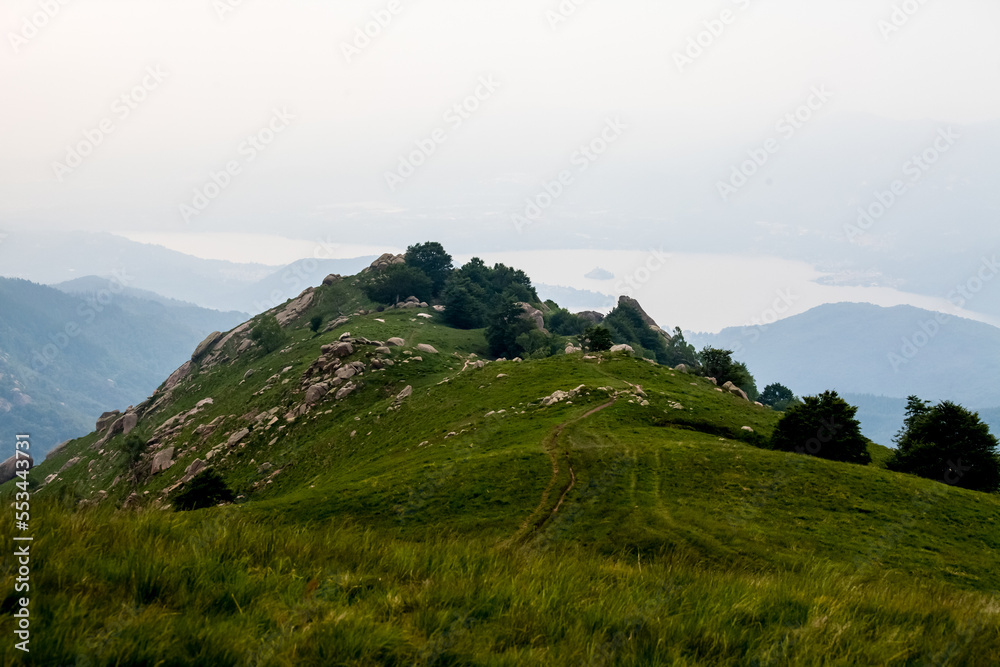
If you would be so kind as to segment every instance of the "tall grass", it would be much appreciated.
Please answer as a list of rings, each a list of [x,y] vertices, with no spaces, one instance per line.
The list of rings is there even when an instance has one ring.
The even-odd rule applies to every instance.
[[[887,574],[860,575],[819,559],[793,571],[766,573],[704,565],[693,552],[678,550],[638,559],[634,552],[606,555],[574,546],[500,548],[497,543],[443,534],[421,542],[390,538],[358,525],[328,523],[321,525],[269,524],[233,507],[176,515],[152,511],[136,515],[97,510],[72,513],[53,505],[39,506],[32,576],[34,629],[31,658],[34,664],[121,665],[777,665],[789,664],[992,665],[1000,653],[1000,603],[998,596],[957,590],[942,582],[918,581]],[[4,590],[13,590],[14,566],[7,559],[2,573]],[[13,664],[19,653],[6,641],[0,648],[3,664]]]

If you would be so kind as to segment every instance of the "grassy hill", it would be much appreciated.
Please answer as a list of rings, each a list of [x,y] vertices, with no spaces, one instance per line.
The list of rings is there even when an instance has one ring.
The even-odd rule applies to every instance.
[[[127,478],[122,434],[95,433],[73,442],[33,470],[33,658],[38,664],[387,665],[777,665],[792,664],[989,665],[1000,652],[1000,576],[995,567],[1000,540],[1000,498],[887,471],[760,449],[781,415],[720,391],[710,382],[619,353],[561,355],[526,362],[488,359],[483,332],[448,329],[430,309],[374,311],[352,279],[328,285],[273,312],[290,317],[286,344],[269,354],[245,342],[249,325],[211,347],[137,409],[136,433],[148,444],[137,484]],[[219,472],[238,496],[233,505],[181,513],[163,511],[173,488],[199,460]],[[365,368],[311,404],[305,402],[342,336],[354,342],[338,368],[357,362]],[[306,325],[314,314],[330,322],[344,314],[348,320],[316,335]],[[153,457],[172,449],[169,468],[149,475]],[[16,567],[8,558],[0,572],[6,591],[12,590]],[[0,519],[5,535],[14,532],[10,511]],[[9,643],[0,647],[5,665],[16,655]],[[7,615],[15,606],[12,593],[0,605]],[[406,344],[382,349],[393,336]]]

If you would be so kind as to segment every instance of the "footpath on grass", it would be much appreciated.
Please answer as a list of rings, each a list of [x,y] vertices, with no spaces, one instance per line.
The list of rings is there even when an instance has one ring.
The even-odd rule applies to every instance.
[[[577,424],[599,412],[612,406],[617,402],[613,399],[602,405],[592,409],[581,415],[557,425],[543,442],[543,448],[549,457],[552,465],[552,476],[542,495],[538,506],[525,520],[507,544],[514,545],[523,543],[541,530],[544,526],[559,510],[576,483],[576,476],[571,464],[568,447],[560,448],[559,443],[560,437],[566,428]],[[553,504],[550,499],[554,497],[553,489],[559,489],[558,500]],[[565,459],[566,473],[562,472],[560,465],[560,458]]]

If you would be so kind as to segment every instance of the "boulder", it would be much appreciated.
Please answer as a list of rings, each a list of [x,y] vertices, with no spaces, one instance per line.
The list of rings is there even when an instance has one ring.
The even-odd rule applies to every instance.
[[[728,381],[723,385],[722,389],[736,396],[740,397],[749,402],[748,395],[743,390],[736,386],[730,381]]]
[[[420,301],[417,297],[413,296],[411,296],[406,298],[405,301],[407,303],[414,303],[419,305]]]
[[[123,435],[127,435],[138,425],[138,416],[134,413],[126,413],[122,419],[122,431]]]
[[[428,344],[417,344],[416,349],[420,351],[431,354],[438,354],[438,351],[432,346]]]
[[[80,457],[74,457],[69,460],[62,466],[58,472],[62,472],[75,465],[81,460]]]
[[[182,481],[188,481],[207,467],[207,463],[200,459],[195,459],[186,469]]]
[[[115,411],[104,412],[98,419],[96,425],[96,431],[102,432],[117,420],[121,415],[120,411],[115,410]]]
[[[306,392],[305,402],[311,405],[319,402],[329,391],[329,386],[324,383],[313,384]]]
[[[225,335],[224,333],[216,331],[211,334],[198,345],[191,358],[191,361],[196,363],[210,351],[218,341],[222,339]]]
[[[342,276],[338,274],[330,274],[321,282],[325,286],[329,286],[333,284],[342,280]]]
[[[352,344],[347,342],[340,342],[329,345],[324,345],[322,349],[323,354],[342,359],[353,354],[354,352],[354,348]]]
[[[385,346],[381,346],[376,348],[375,352],[378,354],[391,354],[391,350],[389,347]]]
[[[182,381],[189,376],[193,368],[193,364],[191,361],[187,361],[170,375],[164,384],[164,391],[170,391]]]
[[[544,321],[543,312],[524,302],[519,302],[518,304],[521,308],[523,312],[522,317],[531,321],[534,323],[536,328],[546,333],[548,333],[544,327]]]
[[[565,349],[565,354],[571,354],[581,352],[583,348],[571,345],[568,345]]]
[[[338,369],[336,373],[336,377],[342,380],[347,380],[355,376],[358,373],[352,365],[347,365]]]
[[[383,272],[391,266],[405,263],[405,258],[403,254],[396,255],[389,253],[385,253],[375,260],[370,266],[363,270],[363,273],[374,272]]]
[[[154,475],[157,474],[173,465],[173,461],[174,447],[169,447],[155,454],[152,462],[150,475]]]
[[[690,371],[689,367],[685,364],[681,363],[674,367],[674,370],[678,372],[684,373],[688,373]]]
[[[238,444],[245,438],[250,434],[250,429],[245,428],[231,435],[227,442],[227,446],[231,448]]]
[[[412,386],[408,385],[396,396],[396,402],[399,403],[405,399],[411,396],[413,392]]]
[[[433,310],[440,313],[445,312],[446,307],[442,305],[435,305],[431,308],[433,308]]]
[[[630,354],[634,354],[634,349],[629,345],[623,344],[613,346],[610,350],[612,352],[626,352]]]
[[[604,320],[605,316],[599,312],[593,311],[583,311],[576,314],[577,316],[586,321],[592,324],[599,324]]]
[[[275,316],[281,326],[285,326],[302,315],[311,304],[315,295],[315,289],[310,287],[302,292],[298,297],[289,303]]]
[[[346,397],[350,394],[357,388],[355,384],[349,382],[337,391],[335,396],[336,400],[340,400]]]
[[[432,319],[433,316],[427,313],[418,313],[417,316],[418,317],[426,319]]]
[[[330,322],[327,326],[324,331],[328,332],[347,324],[351,319],[345,316],[342,316]]]
[[[406,345],[406,341],[404,339],[396,337],[387,339],[386,343],[388,347],[402,347]]]
[[[254,369],[250,369],[244,374],[243,379],[246,380],[253,376],[255,374],[255,370]]]

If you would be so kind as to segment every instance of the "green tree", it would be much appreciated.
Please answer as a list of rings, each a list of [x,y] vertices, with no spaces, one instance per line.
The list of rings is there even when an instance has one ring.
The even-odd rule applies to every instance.
[[[221,476],[215,470],[210,468],[201,472],[190,481],[186,487],[174,494],[172,500],[176,511],[186,511],[215,506],[221,503],[233,502],[234,495]]]
[[[314,315],[310,321],[310,329],[313,333],[317,333],[319,329],[323,322],[323,317],[320,315]]]
[[[442,293],[442,299],[445,310],[443,316],[445,322],[459,329],[473,329],[485,326],[486,313],[481,301],[476,295],[477,288],[468,277],[456,271],[448,281]]]
[[[265,315],[255,324],[251,331],[251,339],[258,344],[268,353],[272,352],[282,347],[289,338],[288,334],[284,331],[274,315]]]
[[[663,364],[667,362],[667,342],[663,335],[649,327],[639,311],[627,303],[621,303],[602,321],[602,326],[606,327],[611,331],[614,342],[622,344],[628,344],[635,348],[640,348],[651,353],[657,362]]]
[[[1000,491],[1000,460],[997,455],[998,442],[977,414],[949,401],[932,406],[912,395],[908,400],[907,412],[903,428],[896,439],[897,449],[887,462],[889,470],[913,474],[968,489],[987,492]]]
[[[387,305],[392,305],[411,296],[415,297],[422,301],[429,301],[433,296],[433,282],[421,269],[405,264],[396,264],[379,273],[370,276],[363,289],[370,300]]]
[[[754,378],[744,363],[732,360],[732,351],[709,347],[705,347],[699,355],[704,374],[708,377],[714,377],[720,385],[731,382],[745,392],[751,400],[756,400],[758,395]]]
[[[441,244],[437,242],[428,242],[420,244],[409,246],[405,255],[405,264],[420,270],[432,281],[432,292],[435,297],[441,293],[449,276],[453,270],[452,257],[446,252]]]
[[[759,401],[764,404],[778,411],[783,412],[791,405],[798,401],[794,394],[790,389],[779,383],[772,383],[765,387],[764,391],[760,394]]]
[[[602,326],[593,326],[588,328],[578,337],[582,347],[588,351],[603,351],[610,350],[613,345],[612,335],[610,330]]]
[[[686,341],[680,328],[676,326],[674,332],[666,347],[666,356],[664,362],[659,362],[672,367],[674,367],[680,364],[684,364],[691,368],[698,368],[700,364],[697,353],[694,347]]]
[[[534,323],[523,317],[524,311],[513,298],[508,297],[502,300],[497,308],[491,312],[487,319],[486,338],[492,355],[498,358],[502,357],[511,358],[522,356],[525,352],[517,340],[520,336],[527,333],[535,328]]]
[[[583,333],[588,326],[588,322],[567,310],[550,306],[550,312],[544,316],[546,327],[552,333],[563,336],[577,336]]]
[[[867,440],[861,433],[860,424],[855,417],[857,408],[848,404],[835,391],[827,391],[817,396],[805,397],[802,403],[791,406],[779,422],[771,438],[771,447],[776,450],[803,453],[831,460],[862,464],[871,463]]]

